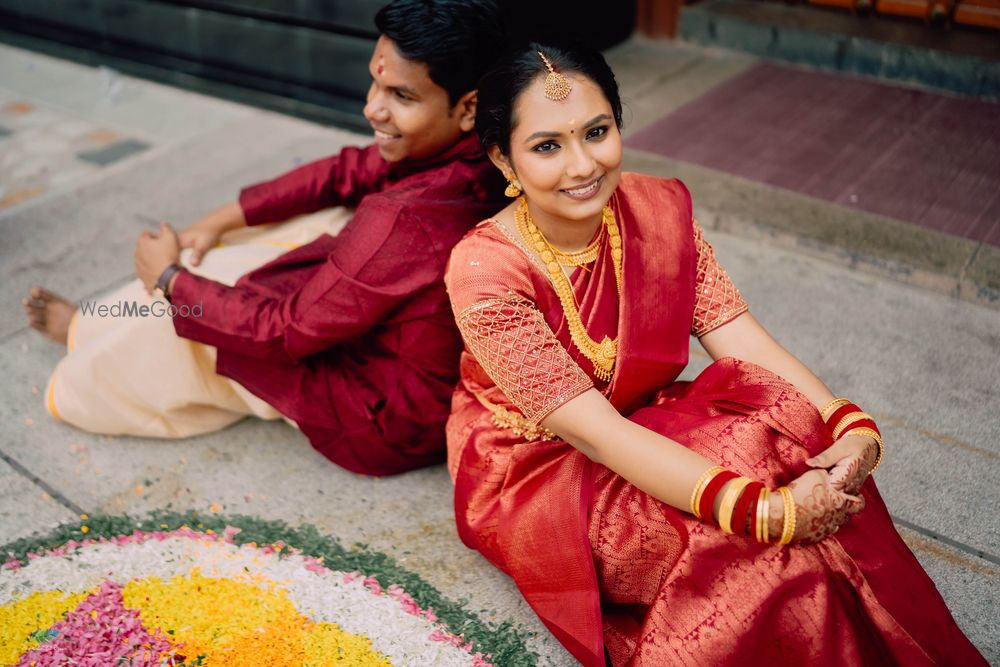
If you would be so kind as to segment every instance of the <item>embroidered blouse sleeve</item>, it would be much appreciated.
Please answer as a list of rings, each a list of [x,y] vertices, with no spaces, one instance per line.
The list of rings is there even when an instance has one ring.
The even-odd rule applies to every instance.
[[[594,386],[591,379],[572,359],[556,337],[531,298],[532,290],[524,259],[516,256],[520,251],[500,242],[484,243],[473,234],[458,245],[452,253],[446,283],[458,326],[469,352],[508,399],[532,425],[537,425],[554,410]]]
[[[696,273],[696,292],[692,335],[700,337],[727,323],[748,310],[748,306],[724,269],[719,265],[712,247],[704,237],[703,231],[697,221],[693,221],[695,246],[698,255]]]

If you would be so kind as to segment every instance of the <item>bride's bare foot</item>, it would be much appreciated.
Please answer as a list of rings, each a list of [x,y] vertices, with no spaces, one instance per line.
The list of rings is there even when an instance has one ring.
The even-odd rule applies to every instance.
[[[69,326],[72,316],[77,309],[77,305],[59,296],[36,286],[23,301],[25,311],[30,326],[48,338],[58,343],[66,345]]]

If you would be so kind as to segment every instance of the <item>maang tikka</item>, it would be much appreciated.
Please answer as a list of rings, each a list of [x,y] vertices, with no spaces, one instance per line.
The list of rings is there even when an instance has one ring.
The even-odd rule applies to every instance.
[[[556,71],[551,63],[541,51],[537,52],[549,72],[546,77],[544,83],[544,93],[546,98],[555,101],[562,101],[568,96],[572,89],[572,85],[568,78],[562,74]]]

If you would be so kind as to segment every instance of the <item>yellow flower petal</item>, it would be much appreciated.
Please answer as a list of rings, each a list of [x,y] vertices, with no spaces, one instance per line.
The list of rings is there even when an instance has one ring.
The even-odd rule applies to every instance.
[[[33,633],[50,628],[54,624],[65,614],[78,606],[85,598],[88,593],[68,594],[61,591],[46,591],[34,593],[22,599],[14,600],[0,607],[0,665],[13,665],[24,652],[38,646],[38,642],[31,638]]]

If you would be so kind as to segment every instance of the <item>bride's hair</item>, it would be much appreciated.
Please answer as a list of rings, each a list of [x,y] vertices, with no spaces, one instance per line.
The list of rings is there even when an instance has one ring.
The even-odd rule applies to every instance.
[[[547,66],[538,54],[542,52],[557,73],[581,75],[591,80],[600,87],[611,106],[616,124],[620,129],[622,125],[622,107],[617,84],[613,73],[600,52],[552,47],[533,42],[522,48],[510,53],[493,69],[485,75],[479,84],[477,98],[476,130],[485,149],[497,145],[503,154],[509,154],[511,132],[517,122],[514,113],[516,102],[521,93],[537,78],[548,74]]]

